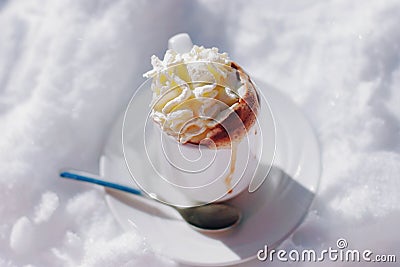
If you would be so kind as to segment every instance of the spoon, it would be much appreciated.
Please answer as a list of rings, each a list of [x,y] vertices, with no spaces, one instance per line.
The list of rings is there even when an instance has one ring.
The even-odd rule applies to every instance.
[[[159,197],[154,194],[148,194],[151,198],[161,203],[169,206],[177,210],[184,220],[192,226],[203,231],[220,231],[229,229],[237,225],[241,217],[240,211],[236,207],[221,203],[212,203],[200,206],[188,207],[182,208],[163,202]],[[64,171],[60,171],[60,177],[97,184],[106,187],[118,190],[137,195],[144,196],[143,192],[137,189],[99,179],[100,177],[94,174],[75,170],[68,170]]]

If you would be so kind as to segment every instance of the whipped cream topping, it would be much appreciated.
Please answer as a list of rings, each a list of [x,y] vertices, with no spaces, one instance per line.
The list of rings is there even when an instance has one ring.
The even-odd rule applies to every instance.
[[[194,45],[190,52],[181,54],[171,49],[166,51],[163,61],[156,56],[152,56],[151,61],[154,70],[145,73],[143,77],[152,78],[151,88],[153,93],[151,118],[161,126],[163,131],[172,136],[182,143],[192,142],[197,143],[206,138],[209,131],[233,112],[235,106],[239,101],[243,86],[236,69],[231,67],[231,61],[226,53],[219,53],[217,48],[206,48]]]

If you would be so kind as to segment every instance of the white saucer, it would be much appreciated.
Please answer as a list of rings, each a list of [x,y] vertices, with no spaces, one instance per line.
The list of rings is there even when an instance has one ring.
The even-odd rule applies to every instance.
[[[320,154],[317,140],[308,122],[292,102],[286,97],[268,85],[258,83],[272,110],[276,126],[276,152],[273,166],[267,178],[257,191],[252,193],[244,192],[228,202],[238,207],[243,211],[243,217],[239,226],[226,232],[210,234],[198,232],[181,219],[174,209],[143,198],[123,193],[108,191],[106,198],[109,207],[120,224],[127,230],[135,229],[144,236],[152,248],[157,252],[179,262],[191,265],[212,266],[218,266],[229,265],[243,262],[255,257],[256,253],[266,245],[270,248],[276,247],[293,232],[302,221],[307,213],[318,187],[320,174]],[[100,174],[104,177],[111,177],[113,182],[123,183],[130,186],[136,186],[131,178],[123,157],[121,137],[123,116],[116,123],[111,132],[100,161]],[[147,157],[143,155],[137,155],[134,159],[140,163],[146,161]],[[145,167],[136,172],[144,177],[149,174]],[[266,164],[260,171],[262,172],[269,168]],[[140,202],[146,202],[145,206]]]

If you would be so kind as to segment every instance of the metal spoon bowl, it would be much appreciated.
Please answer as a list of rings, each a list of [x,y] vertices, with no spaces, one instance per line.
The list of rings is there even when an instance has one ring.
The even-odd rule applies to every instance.
[[[181,208],[167,203],[155,195],[151,194],[149,196],[160,203],[167,205],[177,210],[183,219],[197,230],[214,232],[227,230],[238,224],[241,218],[241,212],[235,207],[222,203],[212,203],[199,206]],[[144,196],[144,194],[140,190],[122,185],[102,180],[98,175],[76,170],[64,170],[60,172],[60,177],[65,178],[97,184],[102,186],[137,195]]]
[[[213,231],[217,231],[226,230],[231,228],[238,224],[241,218],[241,214],[238,209],[232,206],[226,204],[218,203],[214,203],[210,204],[187,208],[175,208],[187,222],[196,228],[200,230]]]

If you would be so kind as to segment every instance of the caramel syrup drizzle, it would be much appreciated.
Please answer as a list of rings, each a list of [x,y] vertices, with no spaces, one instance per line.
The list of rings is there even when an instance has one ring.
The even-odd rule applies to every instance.
[[[238,142],[232,142],[231,149],[231,156],[229,164],[229,172],[227,176],[225,177],[224,181],[228,189],[228,194],[232,193],[233,192],[232,183],[233,173],[234,175],[236,164],[237,152]]]

